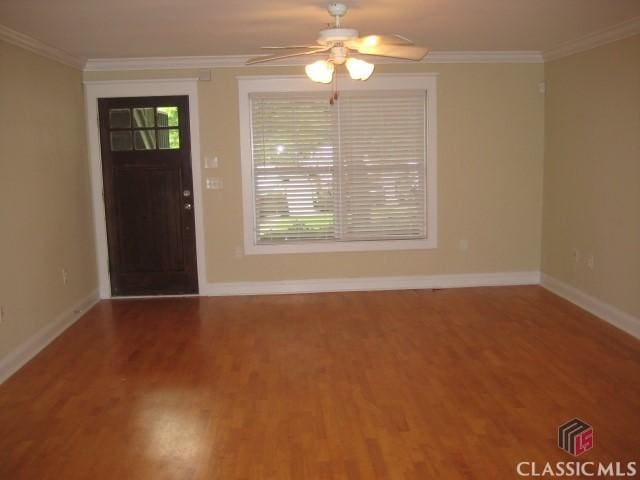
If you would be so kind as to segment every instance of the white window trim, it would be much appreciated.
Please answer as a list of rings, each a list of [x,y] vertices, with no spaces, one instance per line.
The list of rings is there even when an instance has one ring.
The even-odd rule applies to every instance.
[[[359,251],[430,249],[437,248],[437,73],[423,73],[421,74],[375,74],[365,82],[350,80],[347,75],[340,75],[338,81],[339,91],[356,90],[389,90],[424,89],[427,93],[426,128],[426,188],[427,238],[418,240],[330,241],[317,241],[256,245],[255,240],[255,205],[253,183],[253,167],[251,137],[251,108],[249,94],[259,92],[285,92],[318,91],[327,93],[327,102],[331,92],[328,86],[312,82],[305,76],[238,76],[239,114],[241,149],[241,159],[244,242],[244,251],[246,255],[265,254],[278,254],[324,252],[348,252]]]

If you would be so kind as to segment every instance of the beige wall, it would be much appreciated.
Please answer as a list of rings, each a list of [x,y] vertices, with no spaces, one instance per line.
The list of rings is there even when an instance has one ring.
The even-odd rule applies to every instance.
[[[636,316],[640,316],[640,35],[546,64],[545,148],[543,272]],[[586,261],[593,254],[595,267],[591,270]],[[581,257],[577,264],[574,259],[576,249]]]
[[[215,154],[220,157],[220,168],[204,171],[204,175],[222,177],[225,187],[219,191],[204,190],[204,208],[206,239],[207,277],[209,282],[216,282],[373,276],[420,275],[447,273],[498,272],[538,270],[540,263],[544,114],[544,99],[537,89],[543,78],[543,65],[520,64],[432,65],[381,65],[377,72],[438,72],[438,131],[439,148],[438,167],[439,205],[438,220],[439,246],[436,250],[383,252],[264,255],[236,257],[235,252],[242,244],[242,217],[237,85],[236,75],[303,74],[303,67],[267,67],[213,70],[213,81],[199,83],[202,155]],[[173,76],[196,76],[194,71],[166,72],[110,72],[85,74],[85,79],[155,78]],[[462,251],[458,245],[461,239],[469,240],[469,251]]]
[[[0,304],[5,309],[4,321],[0,325],[0,360],[8,353],[96,289],[96,281],[89,180],[85,149],[85,128],[81,72],[0,41]],[[69,271],[69,283],[63,286],[61,270],[65,266]]]

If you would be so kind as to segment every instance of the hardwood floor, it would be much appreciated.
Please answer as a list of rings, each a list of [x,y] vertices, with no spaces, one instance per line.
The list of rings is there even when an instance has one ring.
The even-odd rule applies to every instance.
[[[375,292],[249,297],[102,301],[0,388],[0,479],[470,479],[517,479],[516,463],[526,461],[538,463],[577,460],[556,446],[557,426],[576,416],[594,426],[595,446],[577,461],[637,461],[640,448],[640,342],[608,325],[538,286],[427,291]]]

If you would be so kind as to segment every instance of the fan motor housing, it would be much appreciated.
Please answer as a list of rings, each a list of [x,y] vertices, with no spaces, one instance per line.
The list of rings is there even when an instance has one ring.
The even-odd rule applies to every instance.
[[[343,42],[357,39],[359,37],[359,33],[356,29],[348,28],[328,28],[320,31],[317,41],[318,44],[327,46],[332,45],[337,42]]]

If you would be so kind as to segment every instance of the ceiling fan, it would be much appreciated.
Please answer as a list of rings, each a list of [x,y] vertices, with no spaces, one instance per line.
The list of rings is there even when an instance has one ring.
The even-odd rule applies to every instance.
[[[351,78],[358,80],[367,80],[373,72],[374,65],[361,59],[351,56],[353,51],[361,55],[372,55],[419,61],[428,53],[429,49],[425,47],[415,45],[408,39],[400,35],[371,35],[360,37],[357,29],[341,27],[341,18],[346,15],[348,9],[346,5],[339,3],[331,3],[327,9],[329,14],[335,18],[334,24],[328,28],[320,31],[315,45],[300,45],[261,47],[266,50],[277,51],[272,54],[251,58],[245,63],[249,65],[298,56],[328,53],[328,58],[324,60],[319,60],[306,66],[305,71],[311,80],[321,83],[328,83],[332,81],[335,65],[345,64]]]

